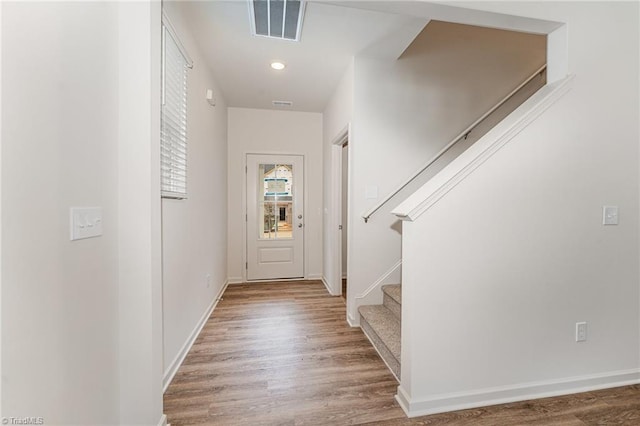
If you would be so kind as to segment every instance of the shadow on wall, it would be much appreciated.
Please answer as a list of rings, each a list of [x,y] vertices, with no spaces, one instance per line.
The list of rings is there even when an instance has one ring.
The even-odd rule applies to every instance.
[[[400,220],[396,220],[391,224],[390,229],[391,229],[401,235],[402,235],[402,221]]]

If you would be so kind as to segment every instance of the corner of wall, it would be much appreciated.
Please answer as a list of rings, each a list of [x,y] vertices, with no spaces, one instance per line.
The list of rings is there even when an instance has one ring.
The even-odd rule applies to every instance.
[[[566,78],[569,73],[568,36],[568,24],[564,24],[551,33],[547,35],[547,83],[550,84],[563,79]]]
[[[2,261],[2,253],[2,213],[3,209],[2,192],[2,144],[3,135],[2,130],[2,105],[4,104],[2,96],[2,46],[3,32],[2,34],[3,2],[0,2],[0,325],[2,322]],[[0,418],[3,418],[2,401],[2,380],[0,380]],[[4,377],[2,373],[2,340],[0,337],[0,377]]]
[[[160,161],[160,93],[152,91],[151,87],[160,87],[160,35],[161,5],[157,2],[118,3],[118,36],[119,72],[121,76],[119,91],[118,194],[119,330],[119,383],[120,423],[155,423],[162,415],[162,306],[160,196],[160,174],[158,165]],[[141,370],[140,365],[150,366]]]

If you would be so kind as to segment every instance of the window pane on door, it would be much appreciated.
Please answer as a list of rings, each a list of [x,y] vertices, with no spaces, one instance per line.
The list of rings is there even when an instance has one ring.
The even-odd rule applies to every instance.
[[[293,211],[293,195],[292,191],[293,177],[293,164],[259,164],[258,167],[258,212],[258,230],[260,239],[288,239],[292,238]]]

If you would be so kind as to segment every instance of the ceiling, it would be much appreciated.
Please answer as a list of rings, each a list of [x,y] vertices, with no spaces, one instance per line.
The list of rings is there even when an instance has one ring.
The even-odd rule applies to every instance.
[[[236,107],[322,112],[355,54],[376,45],[377,54],[398,57],[427,23],[427,19],[311,1],[307,2],[300,42],[252,36],[248,2],[243,0],[228,1],[210,0],[206,1],[185,1],[180,3],[183,15],[187,20],[202,53],[212,70],[229,106]],[[283,71],[272,70],[269,65],[275,59],[287,64]],[[294,102],[292,106],[275,108],[272,104],[273,100]]]

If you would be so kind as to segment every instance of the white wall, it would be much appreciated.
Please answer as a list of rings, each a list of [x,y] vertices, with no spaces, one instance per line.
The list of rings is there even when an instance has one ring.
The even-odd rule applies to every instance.
[[[118,215],[117,192],[118,89],[117,8],[112,4],[102,3],[66,4],[2,3],[2,149],[3,307],[2,312],[3,416],[43,416],[47,423],[118,423],[118,256],[117,245]],[[103,206],[104,233],[103,237],[69,242],[69,206]]]
[[[396,269],[384,280],[379,280],[400,260],[401,226],[388,212],[403,198],[398,197],[380,210],[365,224],[361,216],[431,158],[452,139],[526,79],[545,62],[545,39],[541,36],[431,21],[414,42],[397,61],[384,61],[363,54],[355,58],[353,123],[350,144],[351,167],[350,198],[351,203],[348,313],[353,324],[358,322],[357,307],[362,304],[381,303],[382,293],[372,283],[400,282],[400,270]],[[377,188],[377,197],[366,199],[364,194],[367,187]]]
[[[2,266],[2,389],[3,416],[42,416],[45,424],[158,424],[162,413],[162,373],[159,259],[159,199],[152,189],[159,173],[153,171],[158,163],[159,93],[151,93],[159,75],[159,4],[73,3],[1,3],[2,12]],[[69,210],[70,206],[102,206],[104,234],[98,238],[69,241]]]
[[[210,310],[219,293],[223,290],[227,275],[227,106],[211,71],[203,59],[200,50],[183,17],[181,8],[177,2],[164,2],[164,9],[193,61],[193,68],[188,71],[188,177],[188,198],[184,200],[162,199],[162,206],[164,363],[165,381],[175,372],[190,343],[201,320]],[[216,96],[216,107],[211,107],[205,98],[206,89],[213,89]]]
[[[543,3],[472,4],[468,6],[567,23],[569,31],[569,72],[576,75],[571,91],[415,221],[405,222],[403,240],[403,366],[400,393],[413,415],[636,382],[640,381],[640,335],[638,218],[639,126],[639,12],[637,3]],[[602,226],[602,205],[617,205],[621,209],[619,226]],[[588,321],[588,341],[575,343],[575,322]]]
[[[329,289],[333,289],[333,293],[337,294],[338,289],[342,287],[340,283],[333,282],[338,278],[341,266],[335,256],[339,247],[335,245],[340,243],[342,234],[338,229],[339,222],[333,211],[339,208],[337,195],[332,190],[337,184],[332,181],[338,177],[339,170],[334,170],[334,161],[338,160],[342,154],[340,148],[334,146],[334,142],[347,128],[351,120],[353,111],[353,63],[351,63],[342,78],[323,113],[323,138],[322,147],[323,169],[323,201],[324,205],[323,216],[323,277]]]
[[[153,1],[118,3],[118,51],[119,55],[118,124],[118,269],[119,290],[118,299],[119,340],[118,344],[119,390],[119,424],[157,424],[163,421],[162,414],[162,301],[160,177],[160,69],[161,35],[160,31],[161,13],[160,3]]]
[[[228,247],[228,274],[230,282],[240,282],[245,279],[244,260],[245,243],[244,226],[245,200],[243,200],[245,178],[244,173],[247,153],[276,154],[304,154],[305,168],[305,277],[311,279],[320,279],[322,274],[322,114],[314,113],[236,108],[228,108],[228,180],[229,184],[228,205],[228,228],[229,232]]]

